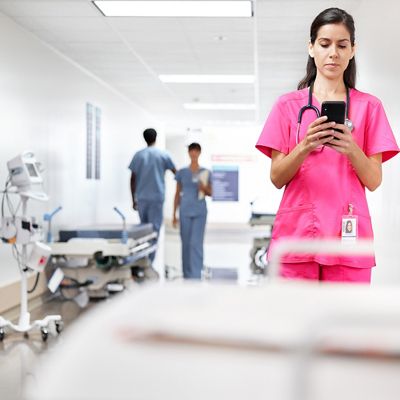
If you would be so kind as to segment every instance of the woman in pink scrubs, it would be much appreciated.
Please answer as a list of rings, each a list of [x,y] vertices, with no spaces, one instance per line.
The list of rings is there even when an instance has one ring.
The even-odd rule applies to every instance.
[[[269,253],[273,252],[276,242],[285,238],[314,239],[339,239],[342,235],[342,224],[350,219],[355,226],[354,231],[357,238],[372,239],[373,235],[370,216],[366,199],[365,187],[372,191],[380,186],[382,178],[382,163],[397,154],[399,150],[380,100],[373,96],[355,89],[356,69],[355,56],[355,32],[353,17],[339,8],[329,8],[320,13],[313,22],[310,29],[309,56],[306,75],[299,83],[298,90],[281,96],[272,108],[256,146],[262,152],[271,158],[271,180],[277,188],[286,187],[275,221]],[[374,256],[353,257],[289,253],[282,259],[281,272],[282,277],[329,281],[370,282],[371,268],[376,265]],[[309,89],[312,94],[312,105],[320,110],[322,101],[347,101],[349,125],[327,122],[327,117],[317,117],[315,110],[309,109],[305,110],[298,128],[298,111],[309,102]]]

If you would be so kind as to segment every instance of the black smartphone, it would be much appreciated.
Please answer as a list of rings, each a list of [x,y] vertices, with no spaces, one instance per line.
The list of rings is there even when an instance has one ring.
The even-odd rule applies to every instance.
[[[321,116],[328,116],[328,118],[327,122],[329,122],[333,121],[337,123],[344,124],[345,120],[345,117],[346,105],[345,101],[326,101],[322,103],[321,108]]]
[[[346,108],[346,101],[324,101],[321,106],[321,116],[327,116],[328,118],[326,122],[331,122],[333,121],[337,123],[344,124],[345,120]],[[343,132],[338,129],[333,129],[339,132]]]

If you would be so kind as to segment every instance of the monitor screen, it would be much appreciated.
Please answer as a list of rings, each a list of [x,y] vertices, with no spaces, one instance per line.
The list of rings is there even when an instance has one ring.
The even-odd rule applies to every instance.
[[[25,163],[25,167],[26,166],[30,177],[37,177],[39,176],[35,166],[33,163]]]

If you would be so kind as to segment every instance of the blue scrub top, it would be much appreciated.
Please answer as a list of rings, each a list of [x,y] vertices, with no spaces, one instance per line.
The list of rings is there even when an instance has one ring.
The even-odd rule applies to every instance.
[[[164,201],[165,193],[165,187],[164,176],[166,170],[174,170],[175,166],[168,153],[153,146],[149,146],[135,154],[128,168],[136,175],[136,191],[135,196],[138,201],[148,200],[155,201]]]
[[[180,199],[180,214],[186,216],[196,216],[203,215],[207,214],[207,208],[205,198],[201,199],[198,198],[199,194],[198,185],[198,179],[197,175],[206,169],[201,167],[198,172],[192,173],[189,167],[180,169],[175,176],[176,181],[180,184],[181,188]],[[208,171],[208,184],[211,180],[211,173],[212,172]]]

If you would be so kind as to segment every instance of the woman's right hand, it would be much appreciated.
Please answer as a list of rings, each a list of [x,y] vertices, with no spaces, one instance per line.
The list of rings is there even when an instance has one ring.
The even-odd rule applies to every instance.
[[[334,122],[326,122],[328,116],[323,116],[314,120],[308,127],[307,132],[304,138],[301,143],[303,144],[308,151],[311,151],[318,147],[327,143],[334,139],[334,134],[333,127],[337,124]]]
[[[178,220],[176,216],[173,216],[172,223],[173,227],[176,228],[178,227]]]
[[[298,171],[304,161],[313,150],[320,146],[333,140],[334,140],[333,129],[335,122],[326,122],[327,118],[328,117],[324,116],[316,119],[308,126],[306,136],[287,154],[283,153],[276,150],[272,150],[271,157],[272,161],[271,168],[271,180],[275,186],[279,189],[288,184]]]

